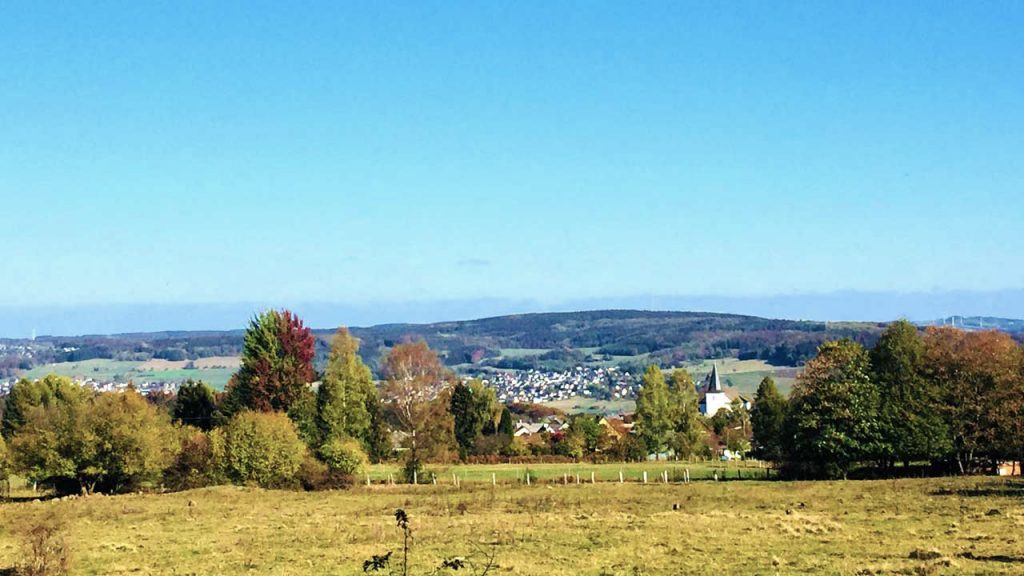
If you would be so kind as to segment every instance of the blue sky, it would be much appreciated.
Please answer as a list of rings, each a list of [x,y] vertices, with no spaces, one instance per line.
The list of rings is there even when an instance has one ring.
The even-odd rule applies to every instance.
[[[0,9],[0,191],[3,206],[1,308],[37,309],[115,304],[257,303],[284,306],[313,302],[363,306],[430,301],[570,302],[652,295],[753,297],[842,291],[891,292],[989,291],[1024,288],[1024,50],[1020,49],[1024,4],[976,2],[601,3],[589,2],[228,3],[5,3]]]

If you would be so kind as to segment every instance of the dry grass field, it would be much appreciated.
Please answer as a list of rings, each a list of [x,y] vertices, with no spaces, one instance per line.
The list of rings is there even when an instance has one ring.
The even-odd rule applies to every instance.
[[[399,507],[409,512],[412,527],[411,574],[428,574],[450,555],[476,558],[493,549],[498,566],[490,574],[640,575],[645,574],[1018,574],[1024,572],[1024,483],[993,478],[961,478],[884,481],[808,482],[695,482],[688,485],[599,483],[595,485],[511,484],[465,483],[460,490],[450,485],[354,487],[344,492],[308,493],[222,487],[162,495],[136,495],[0,504],[0,570],[17,564],[20,555],[19,532],[53,511],[69,519],[74,574],[257,574],[284,575],[361,574],[363,560],[390,549],[401,550],[401,535],[391,514]]]

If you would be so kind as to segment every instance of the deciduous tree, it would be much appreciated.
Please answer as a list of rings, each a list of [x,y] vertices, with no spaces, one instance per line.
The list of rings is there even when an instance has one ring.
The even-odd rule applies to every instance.
[[[315,379],[312,363],[315,349],[315,340],[311,332],[300,319],[289,311],[270,310],[259,315],[251,321],[244,338],[241,367],[228,385],[225,409],[229,415],[243,409],[258,411],[287,411],[293,401],[300,397],[303,389]]]
[[[394,347],[386,356],[383,363],[385,380],[383,399],[398,429],[406,434],[411,459],[430,458],[441,458],[454,446],[453,421],[449,410],[450,392],[456,376],[442,365],[436,354],[422,341],[402,343]]]
[[[879,440],[877,416],[878,404],[877,390],[872,384],[869,376],[870,364],[867,352],[858,343],[845,339],[826,343],[819,347],[818,355],[807,363],[792,392],[786,423],[787,435],[786,466],[792,472],[832,477],[845,477],[852,464],[869,458],[876,453]]]
[[[941,391],[936,381],[925,377],[925,346],[916,327],[903,319],[889,325],[870,353],[872,381],[878,389],[880,438],[878,458],[890,469],[894,460],[908,464],[912,459],[936,460],[948,454],[950,447],[949,436],[942,416]]]
[[[967,332],[948,327],[934,327],[928,329],[925,336],[925,374],[942,392],[946,424],[957,465],[961,473],[973,472],[992,460],[1013,451],[1011,447],[1017,442],[1014,433],[1022,389],[1021,382],[1021,349],[1007,334],[995,331]]]
[[[668,387],[659,367],[651,364],[646,370],[643,376],[642,386],[637,394],[635,423],[636,429],[650,451],[659,454],[667,448],[669,439],[674,430],[674,421],[673,406]]]
[[[679,368],[673,371],[668,383],[672,411],[673,431],[670,437],[669,445],[678,457],[688,458],[696,454],[704,444],[706,432],[699,410],[698,401],[696,390],[692,377],[687,370]]]
[[[347,437],[356,439],[368,450],[371,445],[375,412],[379,410],[377,393],[369,367],[364,364],[358,353],[359,341],[351,335],[346,327],[340,327],[331,343],[331,349],[326,370],[317,393],[317,402],[320,430],[323,439]]]
[[[39,380],[31,380],[23,378],[16,382],[4,399],[4,406],[2,426],[2,435],[9,440],[18,430],[25,421],[25,414],[31,407],[48,406],[56,403],[69,402],[77,402],[88,396],[89,392],[66,377],[54,375],[49,375]]]
[[[78,400],[54,402],[29,408],[23,425],[12,439],[11,448],[18,471],[32,480],[53,484],[59,492],[67,492],[73,489],[91,493],[95,489],[118,492],[131,489],[144,482],[156,480],[173,459],[180,446],[168,416],[151,405],[133,389],[122,393],[103,393]]]

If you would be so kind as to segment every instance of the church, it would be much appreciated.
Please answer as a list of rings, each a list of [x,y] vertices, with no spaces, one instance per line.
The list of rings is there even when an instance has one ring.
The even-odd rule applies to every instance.
[[[745,409],[750,409],[751,405],[749,400],[731,389],[727,390],[722,386],[716,363],[712,364],[712,369],[698,390],[699,394],[699,410],[702,415],[709,417],[714,415],[722,408],[731,409],[731,402],[738,397]]]

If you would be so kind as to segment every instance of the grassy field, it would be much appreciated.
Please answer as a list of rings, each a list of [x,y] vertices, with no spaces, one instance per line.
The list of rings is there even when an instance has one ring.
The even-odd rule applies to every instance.
[[[797,368],[776,367],[759,360],[741,360],[734,358],[716,360],[710,360],[689,364],[684,367],[694,375],[695,381],[699,382],[710,370],[713,362],[718,365],[719,374],[723,384],[734,388],[743,393],[753,395],[756,391],[758,386],[765,376],[771,375],[782,394],[788,394],[794,384]]]
[[[589,414],[600,414],[617,415],[621,413],[627,413],[635,411],[635,401],[630,399],[612,400],[601,400],[580,396],[571,398],[546,402],[542,404],[556,408],[570,414],[582,413]]]
[[[749,481],[678,484],[515,485],[379,486],[324,493],[278,492],[246,488],[222,487],[165,495],[136,495],[0,505],[0,571],[16,564],[20,555],[19,532],[54,511],[69,520],[74,574],[121,574],[322,575],[360,574],[363,560],[391,549],[401,554],[401,536],[391,514],[401,507],[412,517],[411,574],[429,574],[447,556],[478,558],[492,550],[499,567],[490,574],[620,575],[719,574],[942,574],[1020,574],[1024,569],[1024,483],[993,478],[790,483]]]
[[[114,381],[124,382],[130,379],[138,383],[150,381],[170,381],[181,382],[189,379],[202,380],[217,389],[223,389],[231,375],[235,372],[235,368],[218,367],[185,369],[183,363],[172,363],[120,361],[105,359],[94,359],[77,362],[65,362],[37,366],[23,375],[34,380],[50,374],[66,376],[77,380],[92,379],[103,382]],[[229,359],[217,359],[218,364],[229,365]],[[197,361],[198,365],[203,366],[203,362]]]
[[[582,483],[589,483],[592,478],[597,482],[618,482],[620,471],[625,482],[643,482],[643,473],[647,472],[649,484],[658,482],[662,472],[668,472],[670,480],[682,480],[684,471],[688,471],[692,480],[712,479],[716,476],[721,479],[764,478],[769,472],[757,461],[731,462],[652,462],[643,463],[573,464],[518,464],[427,466],[423,477],[424,481],[436,475],[438,484],[453,484],[453,473],[460,482],[477,482],[490,483],[494,481],[507,484],[524,483],[528,472],[533,482],[546,483],[576,483],[577,475]],[[393,464],[372,465],[368,471],[371,482],[384,482],[390,477],[398,479],[400,475],[400,467]]]

